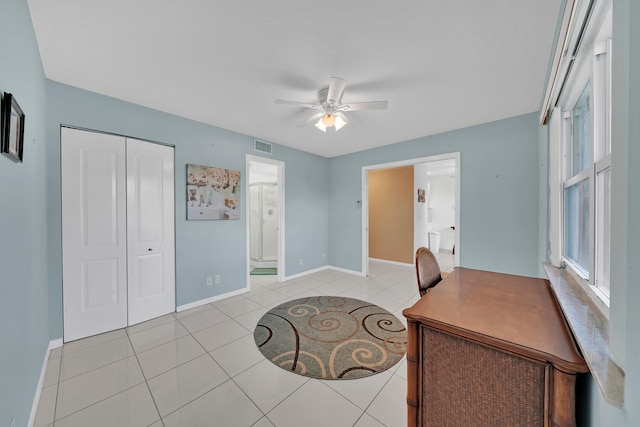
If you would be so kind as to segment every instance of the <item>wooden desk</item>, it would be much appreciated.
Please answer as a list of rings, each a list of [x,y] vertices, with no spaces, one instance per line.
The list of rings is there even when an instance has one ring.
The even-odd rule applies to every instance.
[[[402,311],[408,322],[408,345],[407,350],[408,384],[407,400],[410,426],[472,426],[476,427],[523,426],[575,426],[575,382],[577,373],[589,371],[580,354],[547,280],[463,268],[458,267],[412,307]]]

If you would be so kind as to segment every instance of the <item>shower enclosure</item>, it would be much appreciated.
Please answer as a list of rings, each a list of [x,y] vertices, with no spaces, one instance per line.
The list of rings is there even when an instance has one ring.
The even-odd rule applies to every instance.
[[[256,183],[250,185],[250,254],[252,267],[277,267],[278,243],[278,217],[277,194],[277,183]]]

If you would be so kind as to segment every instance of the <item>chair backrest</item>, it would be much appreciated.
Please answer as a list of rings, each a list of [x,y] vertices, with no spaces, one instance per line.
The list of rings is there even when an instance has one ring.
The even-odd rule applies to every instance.
[[[441,271],[438,263],[433,253],[427,248],[421,247],[417,249],[415,262],[418,286],[421,297],[422,296],[427,293],[428,290],[438,284],[442,279]]]

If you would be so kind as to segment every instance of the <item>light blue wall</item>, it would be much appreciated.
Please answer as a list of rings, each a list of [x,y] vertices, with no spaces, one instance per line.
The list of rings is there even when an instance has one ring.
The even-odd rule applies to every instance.
[[[612,127],[612,231],[611,254],[611,297],[610,338],[614,354],[618,357],[625,372],[625,407],[621,414],[627,426],[640,426],[640,335],[638,328],[640,319],[640,240],[640,131],[640,0],[613,0]],[[601,405],[601,419],[612,420],[619,412],[606,405]]]
[[[12,93],[25,113],[24,163],[15,163],[4,156],[0,157],[0,426],[9,426],[12,419],[16,419],[16,426],[26,426],[48,343],[48,305],[46,249],[47,245],[46,222],[46,170],[45,145],[46,105],[45,80],[27,4],[25,0],[2,0],[0,34],[0,91]]]
[[[460,151],[460,240],[459,253],[462,266],[530,276],[539,276],[538,253],[538,133],[537,114],[529,114],[499,121],[471,127],[330,159],[330,265],[360,271],[362,254],[361,209],[356,207],[356,201],[361,199],[361,167]]]
[[[246,287],[246,208],[244,200],[246,154],[256,154],[253,150],[253,138],[139,106],[48,80],[48,157],[50,166],[47,177],[48,206],[51,333],[52,338],[62,337],[61,209],[60,202],[60,124],[114,133],[167,144],[175,145],[176,235],[176,277],[177,305],[183,305]],[[286,276],[327,265],[327,260],[322,258],[322,253],[328,253],[328,159],[274,144],[272,158],[285,162],[285,224]],[[186,221],[186,166],[189,162],[242,171],[241,221]],[[205,277],[220,273],[222,280],[221,286],[206,287]],[[303,266],[298,265],[298,258],[303,258]]]

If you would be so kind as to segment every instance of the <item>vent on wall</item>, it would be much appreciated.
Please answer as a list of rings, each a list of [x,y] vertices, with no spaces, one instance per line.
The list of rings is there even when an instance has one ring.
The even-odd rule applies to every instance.
[[[272,154],[272,144],[267,142],[262,141],[255,139],[254,142],[254,151],[256,151],[268,154]]]

